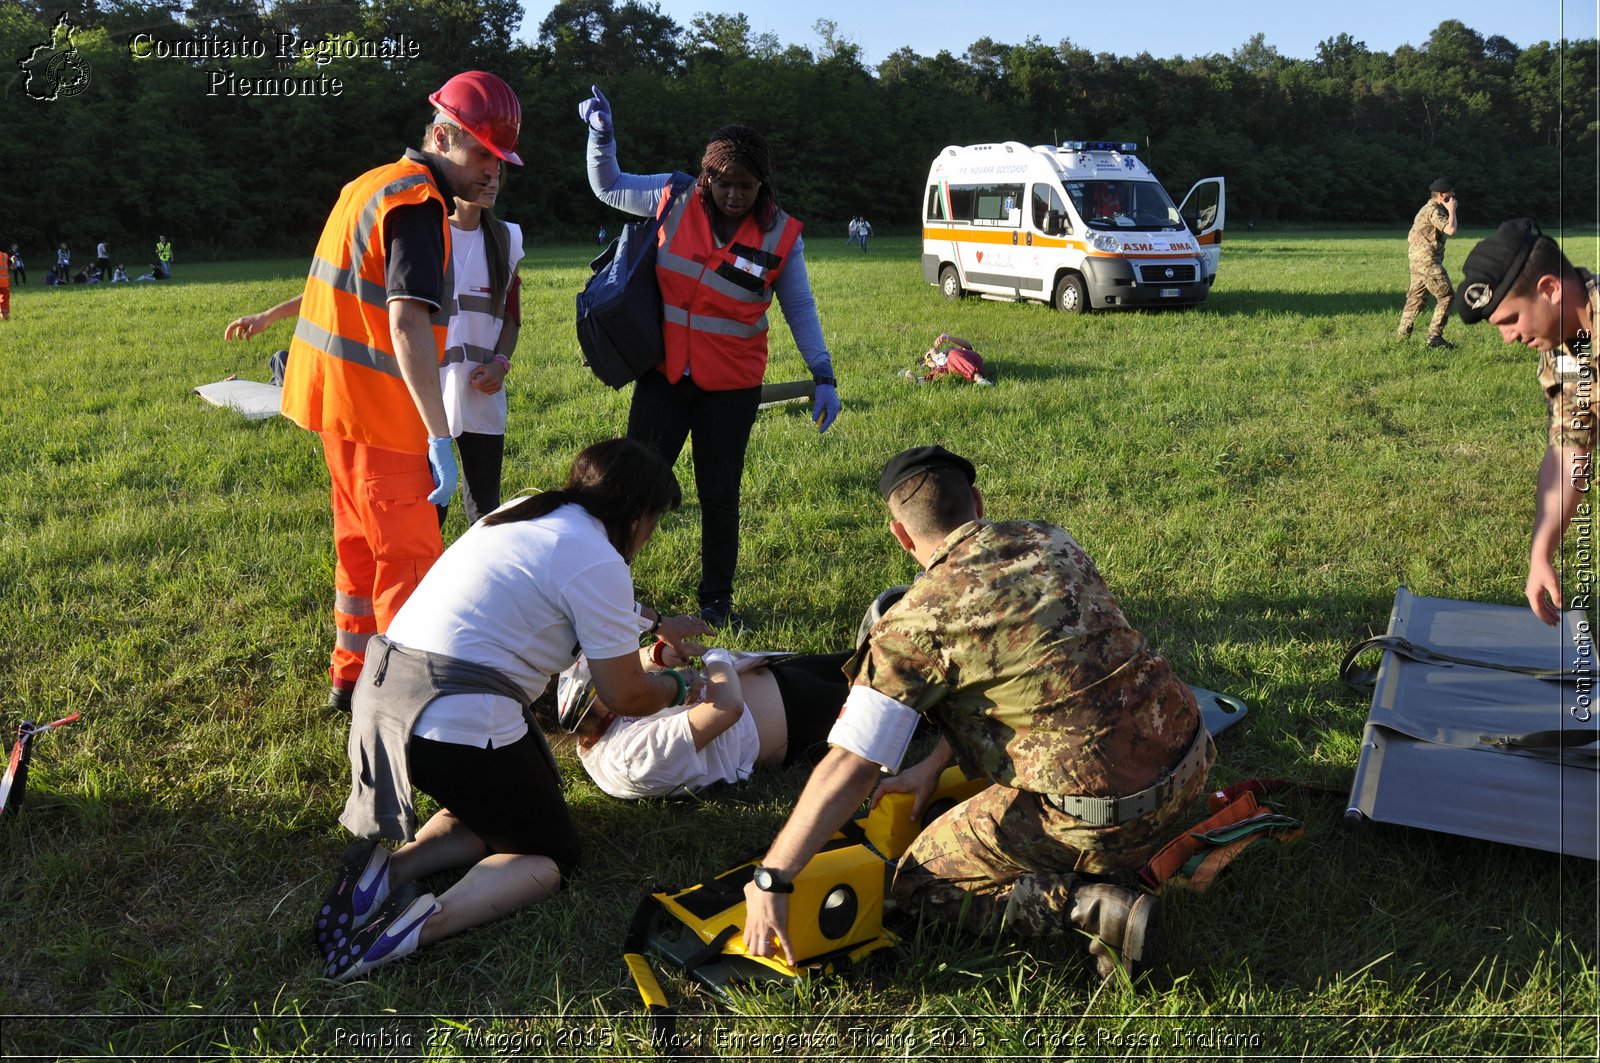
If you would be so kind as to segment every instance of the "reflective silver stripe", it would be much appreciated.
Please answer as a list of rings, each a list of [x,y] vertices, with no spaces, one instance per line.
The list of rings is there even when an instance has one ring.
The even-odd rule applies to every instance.
[[[317,279],[338,290],[355,295],[360,301],[376,306],[386,306],[387,292],[384,286],[368,281],[353,270],[341,268],[323,258],[314,256],[308,276]]]
[[[366,617],[375,615],[373,599],[369,597],[351,595],[336,590],[334,607],[336,612],[352,617]]]
[[[673,254],[663,249],[658,249],[657,258],[657,266],[697,280],[706,267],[702,264],[686,257]]]
[[[381,204],[385,198],[431,182],[425,173],[414,173],[389,182],[374,192],[363,206],[351,241],[352,263],[358,264],[365,261],[370,240],[376,224]],[[447,293],[453,289],[445,288]]]
[[[491,348],[469,343],[453,345],[446,349],[443,364],[447,365],[465,362],[484,364],[494,361],[496,352]]]
[[[692,315],[682,308],[671,304],[663,304],[663,318],[665,322],[687,327],[691,330],[740,338],[751,338],[763,334],[767,329],[767,315],[763,314],[754,324],[746,325],[730,319],[700,315]]]
[[[364,654],[369,641],[375,633],[356,633],[347,631],[343,629],[336,629],[336,647],[357,654]]]
[[[397,178],[374,192],[363,205],[351,238],[351,261],[354,268],[342,268],[318,256],[313,257],[309,276],[353,297],[368,306],[380,309],[387,316],[387,287],[360,276],[359,265],[365,260],[382,203],[388,197],[431,182],[427,174],[417,173]],[[384,374],[403,379],[395,356],[372,347],[365,341],[337,335],[301,317],[296,325],[295,336],[331,356],[373,369]],[[454,272],[447,235],[445,239],[443,292],[454,292]],[[445,326],[453,311],[452,301],[446,298],[439,308],[429,313],[433,326]]]
[[[397,378],[401,378],[398,362],[395,356],[373,348],[364,341],[351,339],[333,334],[302,316],[296,326],[295,337],[333,357],[360,365]]]

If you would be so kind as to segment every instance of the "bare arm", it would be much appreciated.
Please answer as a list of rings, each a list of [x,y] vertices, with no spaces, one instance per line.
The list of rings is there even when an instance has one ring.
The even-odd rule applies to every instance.
[[[608,710],[622,716],[648,716],[674,704],[678,697],[679,685],[670,672],[646,672],[637,653],[629,653],[618,657],[602,659],[591,658],[588,662],[598,696]]]
[[[1540,466],[1528,575],[1525,594],[1531,609],[1545,623],[1553,626],[1559,622],[1559,611],[1563,606],[1559,580],[1552,561],[1565,529],[1574,515],[1588,488],[1590,455],[1579,448],[1550,446]]]
[[[263,312],[242,316],[229,323],[225,330],[225,339],[248,339],[287,317],[298,316],[304,295],[298,295]]]
[[[441,392],[439,368],[439,352],[433,335],[427,303],[412,299],[393,299],[388,304],[391,335],[401,374],[430,438],[447,438],[451,435]]]
[[[733,726],[745,711],[742,689],[739,677],[730,660],[709,652],[705,660],[707,677],[704,699],[687,712],[688,723],[696,751],[703,750],[710,742]]]
[[[794,809],[762,863],[790,881],[850,817],[869,794],[880,773],[877,764],[843,748],[833,747],[813,772]],[[788,896],[760,891],[752,882],[745,887],[747,916],[743,939],[748,952],[757,956],[773,956],[775,939],[789,963],[795,961],[787,927]]]

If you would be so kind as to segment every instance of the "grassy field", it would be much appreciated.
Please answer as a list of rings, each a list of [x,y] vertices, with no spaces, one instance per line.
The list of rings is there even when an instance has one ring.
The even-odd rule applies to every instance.
[[[38,740],[27,806],[0,833],[0,1054],[17,1058],[433,1057],[647,1058],[646,1025],[619,954],[628,912],[651,884],[688,885],[764,847],[804,780],[784,771],[701,802],[625,805],[601,795],[564,754],[569,798],[589,844],[585,871],[562,896],[345,986],[321,980],[305,927],[346,839],[335,822],[348,788],[344,721],[324,712],[332,572],[326,475],[315,439],[281,419],[251,424],[201,402],[189,389],[233,373],[262,380],[288,325],[244,345],[221,340],[226,321],[296,293],[304,263],[181,264],[173,284],[17,291],[0,346],[9,375],[0,422],[0,726],[82,712],[82,722]],[[754,622],[744,647],[831,650],[847,644],[870,596],[916,569],[887,534],[874,482],[883,459],[905,446],[939,441],[975,460],[991,517],[1047,518],[1067,526],[1095,557],[1130,618],[1189,682],[1242,696],[1252,715],[1220,739],[1216,784],[1265,774],[1348,788],[1368,705],[1335,675],[1345,647],[1384,628],[1395,592],[1520,603],[1536,469],[1545,432],[1532,354],[1452,321],[1453,352],[1394,338],[1406,273],[1401,235],[1310,232],[1230,238],[1212,301],[1200,311],[1063,317],[1040,305],[945,300],[921,280],[914,240],[879,239],[865,258],[820,237],[808,259],[846,408],[835,428],[820,437],[796,406],[763,413],[749,450],[738,605]],[[1582,860],[1395,828],[1345,829],[1340,795],[1286,798],[1308,829],[1301,843],[1252,849],[1207,894],[1168,896],[1165,963],[1135,984],[1090,989],[1075,946],[1062,951],[911,930],[904,945],[852,975],[726,1006],[674,981],[692,1053],[721,1058],[1592,1058],[1596,1049],[1596,865]],[[538,248],[524,265],[524,335],[510,387],[506,492],[555,484],[579,445],[621,432],[627,403],[580,368],[571,317],[590,247]],[[686,502],[634,566],[641,599],[666,610],[693,606],[699,519],[685,462]],[[900,380],[941,329],[973,340],[989,360],[993,389]],[[775,325],[771,381],[806,375],[785,329]],[[1477,231],[1451,240],[1447,266],[1458,273]],[[1579,264],[1596,263],[1593,235],[1568,245]]]

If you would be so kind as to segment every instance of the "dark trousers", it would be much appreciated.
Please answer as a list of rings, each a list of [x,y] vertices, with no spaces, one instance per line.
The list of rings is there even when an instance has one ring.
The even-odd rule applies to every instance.
[[[501,499],[500,490],[503,463],[504,435],[463,432],[455,438],[459,456],[463,498],[468,526],[475,524],[479,518],[499,508]],[[441,528],[445,522],[449,508],[448,502],[437,507]]]
[[[637,381],[630,406],[627,435],[650,446],[670,464],[674,464],[687,438],[692,439],[692,460],[702,519],[701,538],[702,574],[698,589],[700,605],[731,599],[738,552],[740,489],[746,449],[759,407],[761,386],[727,391],[705,391],[687,377],[670,384],[660,372],[649,370]]]
[[[826,740],[849,692],[849,684],[842,670],[852,654],[847,651],[832,654],[799,656],[772,664],[770,671],[777,685],[786,720],[788,746],[784,765],[817,760],[826,749]]]

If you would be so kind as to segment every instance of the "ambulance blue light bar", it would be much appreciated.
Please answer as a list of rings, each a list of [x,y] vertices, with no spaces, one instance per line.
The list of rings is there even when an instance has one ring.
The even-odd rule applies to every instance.
[[[1131,142],[1077,141],[1068,141],[1061,146],[1064,150],[1077,152],[1088,151],[1110,151],[1128,154],[1136,152],[1138,147],[1137,143]]]

